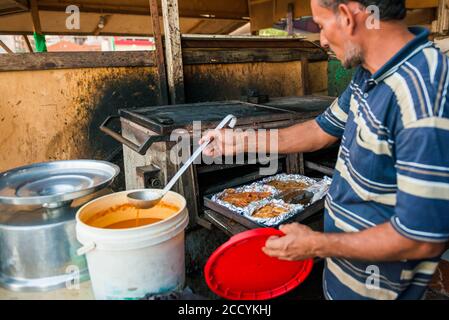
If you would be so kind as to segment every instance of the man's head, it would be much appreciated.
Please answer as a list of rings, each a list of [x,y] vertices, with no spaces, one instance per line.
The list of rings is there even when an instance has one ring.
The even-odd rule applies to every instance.
[[[373,30],[372,19],[377,19],[384,22],[399,21],[403,20],[406,15],[406,11],[405,0],[311,0],[311,6],[315,22],[320,26],[321,32],[321,44],[325,47],[330,47],[336,55],[338,59],[342,61],[344,67],[349,68],[363,64],[364,60],[363,44],[367,39],[369,32]]]

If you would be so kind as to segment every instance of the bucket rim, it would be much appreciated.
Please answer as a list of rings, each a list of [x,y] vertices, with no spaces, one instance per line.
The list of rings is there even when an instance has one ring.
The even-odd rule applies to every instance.
[[[137,231],[153,228],[159,227],[163,223],[167,223],[173,220],[185,211],[187,207],[187,203],[185,198],[181,195],[173,191],[169,191],[168,194],[172,194],[180,197],[182,204],[181,208],[178,211],[167,218],[155,223],[150,224],[132,228],[118,229],[109,229],[94,227],[89,225],[80,219],[80,215],[83,210],[87,207],[93,203],[109,197],[115,196],[123,194],[128,194],[132,192],[144,191],[149,190],[159,190],[157,189],[150,189],[144,188],[142,189],[135,189],[117,192],[93,199],[78,209],[75,218],[77,225],[81,225],[89,230],[100,232],[105,232],[110,233],[112,232],[117,234],[122,233],[129,232],[130,230]]]
[[[132,250],[139,249],[160,244],[177,236],[182,232],[183,233],[189,222],[189,218],[188,213],[184,215],[180,216],[180,220],[173,225],[169,229],[161,230],[157,233],[149,234],[150,229],[135,231],[132,229],[124,229],[134,231],[132,235],[118,234],[116,233],[107,235],[107,237],[97,232],[94,236],[91,230],[81,228],[77,228],[76,235],[77,239],[82,246],[80,249],[84,248],[88,251],[77,255],[86,255],[90,252],[96,250],[105,251],[115,251],[119,252],[125,250]],[[144,237],[142,237],[142,233],[146,233]]]

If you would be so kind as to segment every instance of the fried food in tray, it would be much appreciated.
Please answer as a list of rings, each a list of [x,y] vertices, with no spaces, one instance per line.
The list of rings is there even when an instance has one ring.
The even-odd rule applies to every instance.
[[[313,193],[305,190],[297,190],[291,189],[293,190],[288,190],[281,193],[279,197],[285,202],[287,203],[294,204],[300,204],[304,206],[308,206],[311,202],[312,199],[314,195]]]
[[[284,206],[283,206],[276,204],[270,203],[256,210],[252,215],[252,217],[256,218],[267,219],[274,218],[287,213],[291,210],[290,209]]]
[[[271,186],[281,191],[296,190],[303,190],[311,186],[310,185],[310,184],[301,181],[289,180],[284,181],[282,180],[273,180],[266,183],[266,184]]]
[[[258,191],[250,192],[240,192],[234,189],[226,189],[220,199],[220,200],[224,201],[237,207],[242,208],[246,207],[250,204],[254,202],[260,201],[269,197],[272,196],[272,192],[256,192]]]

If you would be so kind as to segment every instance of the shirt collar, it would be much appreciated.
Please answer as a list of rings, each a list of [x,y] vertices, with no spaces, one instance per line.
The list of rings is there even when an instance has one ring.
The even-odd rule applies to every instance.
[[[427,39],[430,33],[427,29],[420,27],[410,27],[409,31],[415,35],[415,38],[408,43],[383,66],[376,73],[372,75],[371,80],[378,83],[397,71],[403,64],[423,49],[429,47],[434,44]]]

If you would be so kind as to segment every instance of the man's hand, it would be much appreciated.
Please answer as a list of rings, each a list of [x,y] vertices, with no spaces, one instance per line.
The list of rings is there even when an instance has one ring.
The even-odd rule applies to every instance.
[[[207,131],[199,142],[199,144],[202,144],[210,138],[211,142],[208,146],[203,153],[207,156],[215,158],[223,156],[231,156],[236,154],[245,152],[245,137],[243,132],[236,132],[231,129],[224,129],[220,130],[213,130]]]
[[[294,261],[298,261],[316,257],[315,250],[317,241],[317,237],[319,234],[308,227],[297,223],[280,226],[280,230],[286,235],[282,237],[270,237],[267,241],[265,247],[262,249],[264,253],[271,257],[275,257],[281,260]]]
[[[398,233],[389,222],[359,232],[337,233],[328,233],[314,232],[310,228],[296,223],[283,226],[279,229],[286,234],[284,237],[273,237],[267,240],[263,252],[272,257],[276,257],[282,260],[295,261],[315,257],[326,258],[331,257],[375,262],[380,261],[386,262],[390,261],[415,260],[428,259],[438,257],[445,251],[446,243],[437,243],[416,241],[405,237]]]

